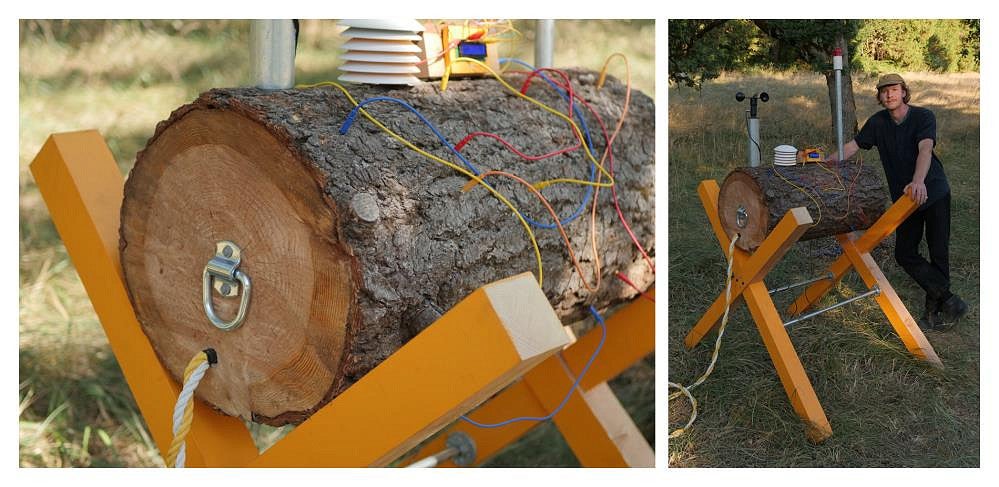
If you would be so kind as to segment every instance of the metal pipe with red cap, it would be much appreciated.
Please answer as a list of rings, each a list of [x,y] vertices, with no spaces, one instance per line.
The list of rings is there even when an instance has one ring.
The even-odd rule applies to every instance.
[[[833,50],[833,67],[835,72],[836,92],[836,121],[837,143],[837,153],[841,159],[844,152],[843,114],[842,95],[842,83],[841,79],[843,66],[842,49],[838,47]]]

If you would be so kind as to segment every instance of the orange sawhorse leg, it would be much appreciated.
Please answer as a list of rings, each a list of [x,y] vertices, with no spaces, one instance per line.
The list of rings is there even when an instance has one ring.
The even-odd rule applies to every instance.
[[[127,294],[120,266],[118,228],[124,180],[102,136],[96,130],[51,135],[32,163],[30,168],[56,227],[78,272],[108,338],[109,343],[160,452],[166,452],[172,440],[172,413],[180,388],[156,357],[154,350],[139,325]],[[199,401],[195,401],[194,419],[186,441],[186,466],[239,466],[256,457],[258,452],[244,424],[237,419],[221,415]]]
[[[763,340],[787,395],[795,411],[804,422],[808,439],[814,443],[820,443],[832,434],[832,429],[814,390],[809,380],[765,285],[761,280],[748,286],[745,292],[746,303]]]
[[[732,269],[731,299],[733,303],[743,294],[743,290],[752,282],[762,281],[769,272],[813,222],[805,208],[790,209],[756,251],[752,254],[736,248]],[[714,327],[722,316],[726,307],[726,296],[723,290],[706,312],[690,331],[685,339],[686,348],[692,348]],[[703,205],[723,251],[727,252],[730,243],[729,236],[725,235],[717,214],[718,185],[713,181],[703,181],[699,190]]]
[[[806,425],[806,434],[812,442],[821,442],[831,434],[831,427],[783,324],[763,281],[766,275],[808,228],[813,221],[805,208],[797,208],[789,211],[753,255],[736,247],[733,263],[732,302],[739,296],[744,298],[792,405]],[[726,250],[731,242],[722,227],[717,214],[717,200],[719,189],[716,181],[708,180],[701,183],[698,189],[704,208],[722,248]],[[685,342],[688,348],[692,348],[713,328],[725,310],[725,295],[723,291],[687,336]]]
[[[854,244],[860,253],[868,253],[896,229],[899,224],[918,208],[917,204],[908,197],[902,197],[891,206]],[[809,309],[842,279],[852,266],[850,259],[845,254],[838,257],[828,269],[833,275],[833,279],[819,281],[811,285],[802,292],[789,307],[787,311],[790,317],[800,314]]]
[[[653,453],[605,383],[654,350],[654,304],[648,300],[638,299],[606,318],[607,337],[602,350],[562,411],[552,418],[582,466],[609,467],[616,466],[653,467]],[[588,360],[600,339],[601,330],[594,328],[555,357],[548,358],[543,364],[472,412],[467,416],[480,423],[492,424],[518,416],[542,417],[550,413],[568,390],[575,377]],[[480,465],[539,424],[533,421],[516,422],[497,428],[481,428],[459,420],[436,438],[408,456],[414,461],[443,450],[448,435],[459,431],[474,439],[477,455],[472,465]],[[455,466],[450,459],[438,465],[444,467]]]
[[[919,207],[911,198],[904,196],[897,201],[866,231],[858,237],[854,234],[844,234],[836,237],[844,252],[834,261],[829,270],[835,277],[831,280],[820,281],[810,286],[796,298],[787,311],[792,315],[802,313],[811,307],[835,285],[851,268],[856,270],[869,290],[876,284],[881,292],[875,299],[907,349],[918,358],[938,368],[943,368],[942,363],[925,336],[899,298],[879,267],[870,255],[870,251],[896,229],[898,225]]]
[[[448,311],[436,321],[263,454],[251,467],[308,467],[385,466],[543,361],[557,353],[569,340],[544,294],[529,272],[480,287]]]
[[[918,358],[927,362],[937,368],[943,368],[942,362],[925,336],[892,287],[884,274],[868,252],[861,252],[849,235],[840,235],[836,237],[854,269],[856,269],[864,283],[869,289],[878,286],[880,291],[876,298],[877,302],[907,349]]]

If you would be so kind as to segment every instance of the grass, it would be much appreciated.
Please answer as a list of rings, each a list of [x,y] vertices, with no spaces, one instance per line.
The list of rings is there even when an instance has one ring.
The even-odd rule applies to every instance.
[[[158,466],[162,465],[92,307],[27,168],[50,133],[94,128],[99,130],[106,139],[124,175],[157,124],[176,109],[210,88],[243,85],[248,76],[248,23],[234,21],[20,21],[19,245],[19,441],[21,466]],[[558,21],[554,59],[558,66],[582,66],[599,71],[607,54],[622,50],[631,60],[635,88],[654,96],[654,21]],[[305,83],[335,78],[339,40],[332,21],[303,21],[297,60],[297,81]],[[494,465],[570,465],[575,461],[555,429],[545,426],[497,457]],[[653,432],[652,359],[640,363],[611,383],[651,443]],[[533,22],[516,21],[524,39],[511,45],[503,55],[533,60]],[[250,429],[261,447],[274,442],[287,431],[253,425]],[[613,63],[608,72],[623,79],[623,68]]]
[[[914,91],[912,103],[932,109],[938,118],[938,149],[952,188],[951,288],[968,302],[972,311],[952,332],[926,332],[946,368],[937,372],[910,356],[873,300],[863,300],[793,326],[788,332],[833,428],[833,436],[819,446],[807,443],[803,426],[790,405],[760,337],[744,304],[734,304],[716,368],[706,383],[693,391],[699,402],[698,419],[689,432],[669,442],[670,467],[976,467],[980,465],[979,304],[979,74],[902,73]],[[825,81],[820,74],[769,73],[757,75],[728,74],[704,86],[703,91],[669,88],[669,380],[688,384],[702,373],[710,359],[714,333],[691,351],[684,349],[683,338],[724,285],[725,261],[700,206],[695,187],[703,178],[721,181],[731,169],[746,164],[745,106],[734,101],[735,92],[768,91],[772,100],[760,107],[763,158],[778,144],[833,146]],[[771,287],[817,276],[832,262],[832,237],[796,244],[767,281]],[[893,260],[890,246],[881,246],[873,254],[913,316],[923,313],[923,293]],[[875,79],[854,77],[858,116],[861,121],[879,109],[872,95]],[[828,305],[857,293],[863,286],[854,272],[824,301]],[[691,408],[681,398],[670,402],[670,431],[685,423]],[[876,150],[863,153],[867,163],[879,165]],[[791,296],[776,298],[777,309],[784,309]]]

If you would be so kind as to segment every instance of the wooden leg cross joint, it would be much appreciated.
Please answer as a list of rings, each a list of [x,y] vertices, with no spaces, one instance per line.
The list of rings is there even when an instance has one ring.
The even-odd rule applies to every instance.
[[[732,304],[741,298],[746,302],[794,410],[803,420],[809,440],[818,443],[832,435],[832,429],[789,337],[764,281],[766,275],[811,225],[811,217],[804,208],[796,208],[789,211],[753,254],[737,248],[733,257]],[[938,368],[943,364],[869,253],[917,208],[917,204],[903,196],[877,222],[861,235],[845,234],[836,237],[844,252],[830,267],[827,274],[807,287],[788,309],[790,316],[799,315],[811,308],[852,269],[856,270],[909,351],[918,358]],[[715,180],[705,180],[697,187],[700,199],[722,250],[729,248],[730,236],[726,235],[718,215],[719,186]],[[716,326],[725,309],[725,295],[723,291],[686,336],[685,346],[691,348]]]
[[[187,465],[217,467],[286,467],[385,466],[449,424],[454,424],[440,440],[430,442],[412,457],[420,458],[456,447],[443,443],[461,430],[475,446],[477,465],[538,424],[527,421],[496,429],[480,429],[455,421],[463,414],[482,404],[471,416],[486,423],[507,419],[512,411],[525,416],[545,416],[570,387],[600,339],[596,329],[569,345],[570,338],[531,273],[522,273],[479,288],[264,453],[259,453],[241,420],[219,414],[200,401],[195,401],[194,418],[187,440]],[[30,167],[54,222],[79,273],[152,436],[161,452],[166,452],[172,438],[171,412],[180,388],[160,362],[139,325],[125,289],[118,253],[118,231],[124,181],[103,138],[95,130],[51,135]],[[605,382],[654,349],[654,307],[645,300],[637,299],[607,319],[608,336],[600,355],[554,420],[584,466],[654,466],[652,450]]]

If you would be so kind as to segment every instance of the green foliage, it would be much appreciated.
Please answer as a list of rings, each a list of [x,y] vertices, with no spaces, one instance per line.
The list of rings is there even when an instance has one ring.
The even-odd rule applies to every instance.
[[[743,66],[754,64],[761,50],[761,39],[758,29],[748,20],[683,20],[671,19],[668,24],[669,62],[669,81],[697,88],[704,82],[718,77],[722,71],[736,70]]]
[[[669,20],[669,81],[697,88],[725,71],[751,72],[756,69],[805,70],[824,72],[831,68],[831,53],[840,35],[848,45],[852,70],[875,74],[890,71],[936,71],[941,72],[978,71],[980,56],[980,22],[976,20],[914,20]]]
[[[851,20],[757,20],[753,22],[767,38],[770,50],[767,62],[769,67],[780,69],[797,68],[818,71],[828,71],[831,67],[831,54],[840,36],[845,40],[853,39],[857,31],[857,21]]]
[[[891,71],[926,71],[949,72],[977,70],[979,65],[979,24],[977,20],[868,20],[862,21],[855,42],[853,57],[854,66],[866,72],[875,73]]]

